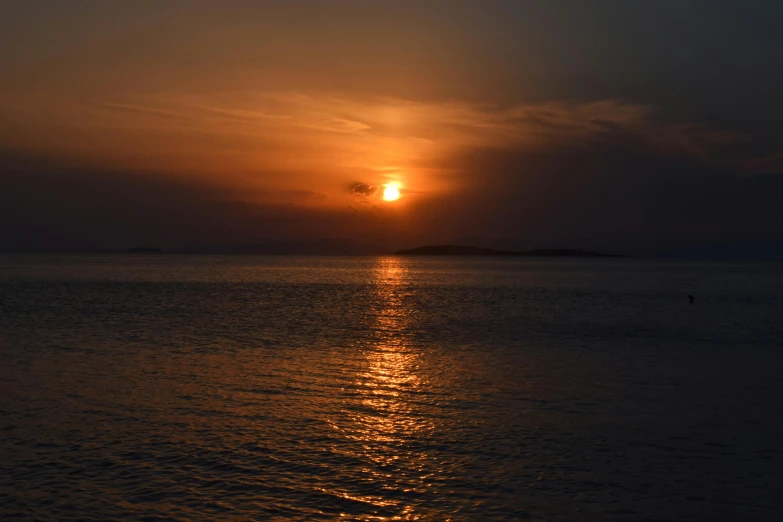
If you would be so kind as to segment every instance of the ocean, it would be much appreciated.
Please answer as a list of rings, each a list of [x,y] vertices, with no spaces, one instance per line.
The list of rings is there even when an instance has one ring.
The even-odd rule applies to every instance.
[[[0,520],[70,521],[421,520],[443,521],[780,521],[783,517],[783,264],[686,262],[625,259],[178,256],[140,255],[0,256]]]

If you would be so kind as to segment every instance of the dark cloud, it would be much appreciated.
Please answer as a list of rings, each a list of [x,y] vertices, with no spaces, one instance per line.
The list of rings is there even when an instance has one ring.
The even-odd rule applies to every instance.
[[[489,148],[466,150],[444,163],[451,169],[460,168],[459,177],[468,183],[460,195],[446,199],[431,199],[417,208],[416,220],[441,233],[446,241],[470,239],[500,246],[524,248],[561,246],[606,249],[634,254],[661,255],[697,252],[724,244],[728,252],[733,244],[783,244],[783,207],[778,202],[783,195],[783,175],[747,176],[735,170],[707,165],[692,156],[682,155],[665,156],[629,137],[611,137],[587,147],[571,146],[537,153]]]
[[[353,194],[368,197],[372,196],[378,192],[378,186],[372,185],[365,183],[354,183],[350,188],[350,192]]]
[[[366,217],[348,209],[310,205],[323,201],[325,195],[305,190],[286,195],[295,203],[284,204],[261,204],[242,200],[240,195],[217,185],[147,173],[107,171],[74,168],[58,162],[5,152],[0,154],[0,251],[123,249],[139,244],[174,249],[190,245],[241,244],[270,239],[301,239],[360,236],[371,237],[375,232]]]
[[[220,186],[144,173],[112,172],[71,168],[59,163],[16,154],[0,154],[0,250],[124,248],[139,244],[175,248],[191,245],[244,244],[273,239],[353,238],[393,249],[425,243],[458,241],[515,248],[552,247],[578,247],[654,256],[710,252],[716,255],[768,255],[783,244],[783,175],[769,174],[749,175],[730,165],[720,167],[683,152],[666,154],[635,136],[609,133],[586,144],[574,143],[537,151],[481,147],[464,148],[427,167],[447,172],[461,183],[459,191],[417,193],[400,209],[380,205],[344,206],[309,204],[320,199],[319,193],[303,190],[287,193],[288,204],[264,204],[248,201]],[[378,187],[363,182],[350,185],[351,193],[364,198],[376,195]]]

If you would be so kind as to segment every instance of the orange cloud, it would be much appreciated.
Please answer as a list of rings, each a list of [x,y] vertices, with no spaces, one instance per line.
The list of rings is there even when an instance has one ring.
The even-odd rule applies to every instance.
[[[23,127],[5,138],[23,142],[30,148],[41,149],[100,165],[199,177],[241,191],[254,200],[277,198],[277,203],[291,202],[314,205],[346,204],[344,187],[356,182],[376,185],[399,180],[414,193],[449,191],[460,185],[456,174],[426,167],[458,150],[489,147],[519,151],[535,151],[563,146],[588,146],[607,137],[622,135],[664,154],[685,155],[707,159],[716,158],[716,152],[743,141],[743,136],[690,123],[663,123],[656,120],[652,108],[613,100],[589,103],[554,102],[518,105],[506,108],[458,102],[419,102],[390,98],[269,91],[234,93],[219,95],[137,96],[127,99],[71,101],[50,99],[0,105],[0,128],[9,129],[8,121],[25,122]],[[323,194],[323,198],[292,197],[301,191]]]

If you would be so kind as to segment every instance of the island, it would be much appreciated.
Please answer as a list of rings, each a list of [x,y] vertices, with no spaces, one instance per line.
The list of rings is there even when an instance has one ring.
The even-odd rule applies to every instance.
[[[522,251],[500,250],[467,246],[453,245],[438,245],[436,246],[424,246],[406,250],[395,252],[395,255],[406,256],[414,255],[429,256],[441,255],[458,256],[517,256],[540,257],[627,257],[623,255],[600,253],[578,249],[539,249]]]

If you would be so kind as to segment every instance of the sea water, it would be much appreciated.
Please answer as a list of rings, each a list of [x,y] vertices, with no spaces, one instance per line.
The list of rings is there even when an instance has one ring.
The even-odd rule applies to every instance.
[[[783,501],[783,265],[598,259],[335,257],[254,257],[147,255],[43,256],[0,256],[0,520],[454,520],[597,520],[781,520]]]

